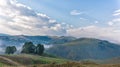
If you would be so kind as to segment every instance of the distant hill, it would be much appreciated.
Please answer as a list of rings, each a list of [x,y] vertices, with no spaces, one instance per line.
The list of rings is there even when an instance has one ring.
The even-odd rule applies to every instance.
[[[54,46],[47,51],[48,53],[53,54],[57,56],[59,56],[64,58],[73,59],[71,60],[76,60],[80,61],[78,60],[93,59],[97,60],[102,59],[100,60],[104,59],[103,60],[112,58],[116,57],[120,57],[120,45],[119,45],[112,43],[108,42],[108,41],[96,39],[90,38],[81,38],[76,40],[63,44],[64,45],[60,45]]]

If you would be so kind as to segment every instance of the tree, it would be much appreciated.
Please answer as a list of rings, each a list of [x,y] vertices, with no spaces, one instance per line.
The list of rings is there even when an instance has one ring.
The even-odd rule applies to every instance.
[[[39,43],[36,47],[36,51],[35,49],[36,53],[36,54],[41,55],[44,53],[44,46],[40,44]]]
[[[32,42],[25,42],[25,44],[23,45],[21,53],[31,54],[35,54],[42,55],[44,51],[44,46],[40,44],[39,43],[36,47]]]
[[[32,54],[36,53],[35,52],[35,45],[31,42],[25,42],[25,44],[23,45],[21,53]]]
[[[17,50],[15,46],[7,46],[5,52],[7,54],[14,54]]]

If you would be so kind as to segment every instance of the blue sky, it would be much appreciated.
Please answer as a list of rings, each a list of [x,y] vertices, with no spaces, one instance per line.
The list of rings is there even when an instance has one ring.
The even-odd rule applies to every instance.
[[[120,4],[120,0],[1,0],[0,3],[0,33],[2,33],[14,35],[38,35],[43,36],[41,35],[56,36],[71,36],[79,38],[81,37],[85,37],[101,39],[108,40],[116,43],[120,43]]]
[[[106,26],[106,22],[110,20],[111,20],[112,16],[112,14],[115,10],[119,9],[118,2],[117,0],[91,0],[93,1],[89,0],[17,0],[20,2],[29,6],[36,11],[39,12],[47,14],[47,15],[56,20],[59,22],[64,22],[70,24],[71,24],[76,27],[86,26],[94,24],[95,21],[99,21],[99,23],[94,25],[105,26]],[[70,16],[70,12],[73,10],[77,10],[79,12],[83,13],[83,14],[75,16],[71,15]],[[83,18],[88,20],[83,20],[79,18]]]

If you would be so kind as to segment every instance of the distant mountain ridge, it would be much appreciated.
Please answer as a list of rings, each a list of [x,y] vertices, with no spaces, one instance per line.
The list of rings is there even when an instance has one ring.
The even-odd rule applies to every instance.
[[[14,36],[0,36],[0,40],[3,41],[9,42],[10,45],[12,43],[14,44],[12,45],[17,45],[13,43],[16,42],[21,43],[22,43],[30,41],[36,44],[40,43],[49,45],[50,44],[61,44],[77,39],[75,37],[65,36],[57,37],[59,36],[29,36],[21,35],[18,35]],[[11,42],[11,43],[10,43],[10,42]]]
[[[19,35],[1,35],[0,38],[0,53],[4,53],[5,47],[7,46],[14,45],[20,49],[22,45],[26,42],[29,42],[30,41],[34,43],[35,44],[40,44],[49,45],[47,46],[52,45],[62,44],[68,42],[69,42],[76,39],[76,38],[68,36],[59,36],[61,37],[55,36],[33,36]]]
[[[62,45],[53,46],[53,47],[48,50],[48,53],[53,54],[57,56],[61,56],[60,57],[71,59],[74,60],[78,60],[93,59],[97,60],[102,59],[108,59],[116,57],[120,57],[120,45],[108,42],[109,41],[102,40],[91,38],[79,38],[81,39],[77,39],[70,42],[66,43]]]
[[[8,34],[0,33],[0,36],[11,36]]]

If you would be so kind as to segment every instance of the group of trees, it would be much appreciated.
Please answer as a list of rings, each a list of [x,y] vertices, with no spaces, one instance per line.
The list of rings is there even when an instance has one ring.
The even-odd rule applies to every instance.
[[[40,44],[36,44],[38,45],[36,46],[31,42],[27,42],[23,45],[21,53],[31,54],[35,54],[42,55],[44,51],[44,46]]]
[[[12,54],[17,51],[16,47],[14,46],[7,46],[6,49],[5,53],[8,54]]]
[[[40,44],[37,44],[36,46],[31,42],[25,42],[23,46],[22,45],[22,49],[21,53],[32,54],[42,55],[44,52],[44,46]],[[7,46],[5,52],[7,54],[14,54],[17,50],[15,46]]]

